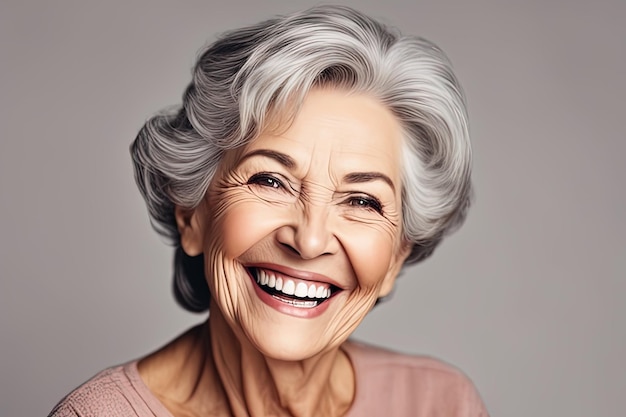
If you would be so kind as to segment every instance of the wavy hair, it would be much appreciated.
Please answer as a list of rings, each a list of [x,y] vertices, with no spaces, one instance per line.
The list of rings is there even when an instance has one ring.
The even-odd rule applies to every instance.
[[[225,151],[242,146],[256,138],[274,113],[293,119],[310,88],[329,86],[366,94],[375,98],[393,113],[403,129],[402,194],[403,234],[414,245],[406,263],[415,263],[428,257],[444,236],[463,222],[471,196],[471,152],[464,95],[447,57],[436,45],[422,38],[406,36],[355,10],[339,6],[319,6],[304,11],[276,18],[226,33],[205,49],[195,65],[192,81],[187,88],[180,108],[151,117],[141,129],[131,147],[136,182],[146,203],[153,228],[175,245],[174,268],[174,291],[177,301],[188,310],[198,312],[209,309],[210,295],[205,277],[202,256],[190,258],[182,250],[174,213],[175,206],[194,208],[200,203]]]

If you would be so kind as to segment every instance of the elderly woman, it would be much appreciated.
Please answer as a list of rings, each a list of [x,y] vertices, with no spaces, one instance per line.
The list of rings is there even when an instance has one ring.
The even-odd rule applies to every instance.
[[[469,201],[471,157],[464,100],[459,85],[442,50],[422,39],[404,36],[349,8],[322,6],[227,33],[201,55],[179,111],[150,118],[131,147],[137,181],[156,230],[175,243],[174,290],[179,303],[190,311],[211,311],[208,320],[145,358],[103,371],[62,400],[52,412],[52,416],[486,416],[485,408],[470,381],[461,372],[432,358],[404,355],[348,340],[350,335],[377,302],[389,294],[402,267],[428,257],[444,235],[462,222]]]

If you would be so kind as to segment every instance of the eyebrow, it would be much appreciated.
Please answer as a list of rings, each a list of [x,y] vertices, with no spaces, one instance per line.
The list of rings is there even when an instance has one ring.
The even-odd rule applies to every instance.
[[[381,180],[388,184],[395,193],[395,187],[393,182],[387,175],[377,172],[356,172],[354,173],[350,173],[344,176],[344,182],[353,184],[358,183],[363,183],[377,180]]]
[[[296,162],[293,158],[286,154],[277,151],[265,149],[258,149],[244,155],[241,159],[238,164],[242,164],[245,160],[255,156],[263,156],[268,157],[275,160],[285,167],[289,169],[293,169],[297,166]]]

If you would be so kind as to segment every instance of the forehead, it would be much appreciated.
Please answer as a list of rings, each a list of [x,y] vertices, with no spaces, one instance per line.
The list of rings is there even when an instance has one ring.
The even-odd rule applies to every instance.
[[[399,171],[402,134],[401,126],[392,113],[375,99],[365,94],[352,94],[342,90],[326,89],[313,89],[305,98],[298,113],[293,120],[286,128],[265,132],[247,146],[248,150],[267,148],[289,153],[299,164],[320,164],[326,161],[334,169],[362,171],[366,170],[379,170],[396,177]]]

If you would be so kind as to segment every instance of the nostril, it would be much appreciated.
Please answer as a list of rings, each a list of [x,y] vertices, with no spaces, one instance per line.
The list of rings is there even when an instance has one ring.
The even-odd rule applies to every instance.
[[[302,257],[302,254],[294,247],[286,243],[280,242],[280,245],[286,249],[292,254]],[[329,252],[325,252],[321,254],[319,255],[330,255],[333,253]]]
[[[276,241],[288,254],[304,259],[312,259],[320,256],[335,253],[337,244],[336,239],[325,231],[322,232],[318,229],[311,226],[310,222],[304,222],[303,224],[287,225],[278,229],[276,235]]]
[[[300,253],[296,248],[289,244],[282,242],[280,242],[281,245],[289,251],[294,254],[299,256],[300,254]]]

